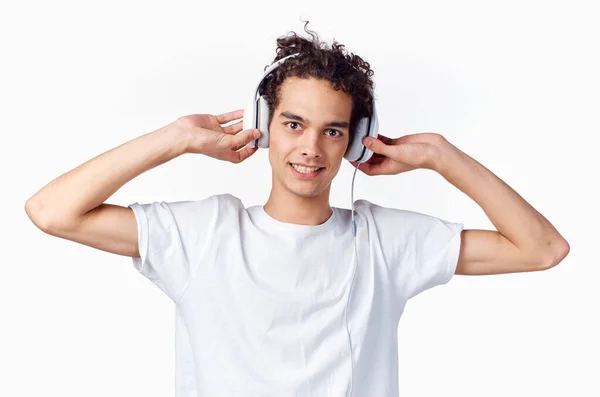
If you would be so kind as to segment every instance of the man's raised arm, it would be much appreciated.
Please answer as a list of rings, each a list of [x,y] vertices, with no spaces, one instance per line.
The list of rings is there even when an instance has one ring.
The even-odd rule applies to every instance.
[[[32,222],[40,229],[46,233],[116,254],[139,257],[136,217],[130,208],[103,203],[127,182],[146,171],[185,153],[205,154],[226,161],[241,162],[257,150],[245,147],[240,151],[233,150],[257,138],[252,134],[259,132],[253,128],[238,134],[242,129],[242,121],[225,127],[220,125],[243,117],[243,109],[219,115],[199,114],[185,116],[155,131],[143,135],[101,154],[50,182],[26,202],[25,209]]]

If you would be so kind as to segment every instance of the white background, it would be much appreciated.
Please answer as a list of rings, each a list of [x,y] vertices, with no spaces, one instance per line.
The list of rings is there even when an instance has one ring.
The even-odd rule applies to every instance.
[[[78,2],[60,0],[3,2],[0,11],[0,92],[2,216],[0,298],[0,396],[174,396],[174,306],[168,297],[135,270],[130,259],[44,234],[27,218],[24,202],[51,180],[99,154],[190,113],[220,113],[244,107],[254,83],[275,56],[275,39],[293,30],[304,35],[302,19],[326,41],[335,39],[372,64],[382,134],[393,137],[420,132],[437,132],[498,175],[552,222],[568,241],[572,251],[562,263],[549,271],[488,276],[455,276],[448,284],[425,292],[409,302],[399,326],[401,396],[599,396],[600,387],[594,379],[600,371],[599,320],[598,198],[599,82],[598,40],[600,29],[593,2],[491,1],[263,1],[131,1]],[[272,178],[266,151],[261,150],[240,165],[188,153],[149,171],[126,184],[107,201],[114,204],[197,199],[229,191],[249,206],[266,202]],[[374,177],[357,173],[354,197],[465,223],[465,228],[494,229],[477,204],[433,171],[419,170],[399,175]],[[330,205],[349,208],[352,166],[345,161],[333,184]]]

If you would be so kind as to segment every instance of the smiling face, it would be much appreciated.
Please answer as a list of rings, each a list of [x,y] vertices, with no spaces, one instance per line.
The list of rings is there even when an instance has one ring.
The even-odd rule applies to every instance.
[[[341,91],[336,91],[329,81],[312,78],[289,77],[281,85],[279,95],[279,103],[274,111],[269,127],[269,159],[273,174],[273,192],[284,197],[290,194],[307,198],[319,197],[324,201],[328,202],[331,183],[338,171],[349,141],[349,126],[353,103],[351,96]],[[303,167],[295,167],[291,164],[320,168],[315,172]]]

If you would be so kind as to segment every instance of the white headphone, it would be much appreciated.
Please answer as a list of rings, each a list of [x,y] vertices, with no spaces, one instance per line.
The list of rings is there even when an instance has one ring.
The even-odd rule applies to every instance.
[[[253,91],[252,95],[244,111],[243,126],[243,130],[252,129],[259,129],[261,133],[260,137],[246,145],[251,148],[257,147],[264,148],[269,148],[269,134],[268,125],[270,118],[269,108],[266,99],[261,94],[259,97],[259,89],[263,81],[269,74],[280,66],[286,60],[299,54],[297,53],[285,57],[272,64],[263,74]],[[356,130],[350,138],[348,148],[343,157],[349,161],[362,163],[368,161],[374,153],[366,147],[362,142],[367,135],[377,139],[378,133],[378,119],[375,104],[375,99],[372,94],[372,113],[371,117],[365,117],[360,120],[357,125]]]

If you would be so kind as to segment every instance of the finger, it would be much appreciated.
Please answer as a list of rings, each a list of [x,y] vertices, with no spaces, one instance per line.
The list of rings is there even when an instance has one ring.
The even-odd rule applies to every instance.
[[[250,128],[252,129],[248,129],[241,132],[236,135],[232,136],[234,138],[233,143],[240,147],[247,144],[252,141],[259,138],[261,134],[259,130],[255,128]]]
[[[243,143],[245,144],[237,145],[231,148],[232,151],[238,151],[244,147],[245,147],[249,144],[247,143]]]
[[[252,141],[260,137],[260,133],[258,129],[251,128],[253,129],[248,129],[241,132],[235,135],[228,135],[224,134],[223,139],[224,144],[229,148],[240,148],[246,145]]]
[[[371,143],[367,147],[375,153],[383,155],[390,158],[394,158],[395,148],[394,146],[388,145],[378,139],[369,138]],[[366,137],[363,142],[367,140]]]
[[[258,147],[251,148],[249,147],[244,147],[244,148],[238,151],[232,152],[230,156],[230,161],[234,163],[239,163],[245,160],[257,151]]]
[[[384,143],[388,145],[394,144],[394,139],[387,137],[381,134],[378,134],[377,139],[381,140]]]
[[[223,127],[223,129],[224,133],[229,134],[236,134],[242,130],[243,126],[243,121],[240,121],[236,123],[225,127]]]
[[[233,120],[239,119],[243,117],[244,110],[243,109],[239,109],[237,110],[221,114],[216,116],[219,123],[221,124],[225,124]]]
[[[368,175],[373,175],[373,165],[370,164],[365,162],[366,163],[361,163],[359,167],[358,166],[359,170]]]

